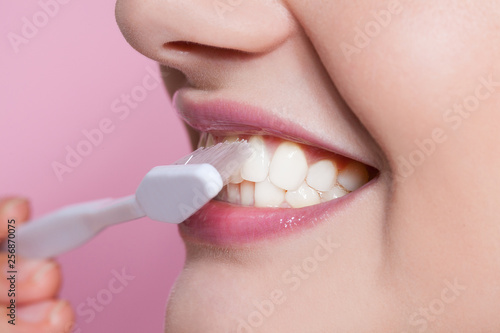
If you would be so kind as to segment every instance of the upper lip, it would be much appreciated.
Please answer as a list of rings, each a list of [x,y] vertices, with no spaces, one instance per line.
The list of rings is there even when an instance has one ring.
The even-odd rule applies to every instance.
[[[219,98],[206,98],[202,101],[195,101],[186,97],[184,93],[189,92],[190,88],[184,88],[179,90],[174,94],[173,101],[177,111],[183,120],[194,129],[201,132],[209,132],[215,135],[250,134],[270,135],[313,146],[353,159],[380,170],[380,162],[375,158],[371,158],[339,144],[327,141],[316,132],[308,131],[301,125],[290,119],[286,119],[282,113],[271,110],[266,110],[250,104]]]

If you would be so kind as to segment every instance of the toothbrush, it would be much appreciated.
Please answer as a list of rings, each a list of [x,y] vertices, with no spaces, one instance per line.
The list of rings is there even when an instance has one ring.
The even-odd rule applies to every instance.
[[[230,178],[252,154],[251,146],[244,140],[231,143],[224,142],[208,148],[201,148],[171,165],[154,167],[143,179],[134,194],[120,199],[104,199],[67,206],[33,221],[17,230],[16,236],[19,240],[19,245],[16,250],[19,255],[30,258],[47,258],[56,256],[82,245],[108,226],[140,218],[145,216],[158,221],[179,224],[197,211],[217,195]]]

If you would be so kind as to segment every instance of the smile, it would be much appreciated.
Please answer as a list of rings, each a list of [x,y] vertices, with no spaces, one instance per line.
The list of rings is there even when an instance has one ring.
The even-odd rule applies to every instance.
[[[200,139],[198,147],[208,147],[221,142],[232,142],[238,140],[247,140],[253,149],[253,154],[237,172],[231,175],[229,182],[222,190],[217,197],[179,226],[181,234],[186,240],[225,246],[236,246],[309,228],[329,218],[338,211],[345,209],[350,201],[355,200],[356,194],[377,178],[377,170],[365,164],[314,144],[312,137],[302,136],[294,136],[293,131],[283,132],[285,126],[279,125],[275,128],[266,127],[262,122],[263,118],[244,119],[245,115],[252,114],[256,112],[239,112],[228,115],[228,104],[224,102],[197,104],[180,101],[178,94],[175,100],[180,114],[189,125],[200,132]],[[212,112],[215,107],[218,111]]]

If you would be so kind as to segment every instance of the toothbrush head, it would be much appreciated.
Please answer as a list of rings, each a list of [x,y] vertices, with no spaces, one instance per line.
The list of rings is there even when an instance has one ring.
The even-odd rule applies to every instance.
[[[240,170],[244,162],[250,158],[253,152],[251,145],[245,140],[238,140],[234,142],[222,142],[210,147],[200,147],[189,155],[175,162],[176,165],[187,164],[202,164],[206,163],[210,164],[217,169],[223,181],[224,185],[227,185],[231,176]]]
[[[172,165],[155,167],[144,177],[136,192],[137,201],[148,217],[157,221],[173,223],[181,223],[197,211],[212,199],[220,192],[224,185],[228,183],[231,176],[241,168],[243,164],[252,154],[252,149],[246,141],[238,141],[231,143],[220,143],[214,146],[206,148],[200,148]]]

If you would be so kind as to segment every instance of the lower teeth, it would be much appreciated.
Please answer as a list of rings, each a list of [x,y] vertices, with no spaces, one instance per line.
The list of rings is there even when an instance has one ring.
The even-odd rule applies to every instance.
[[[238,205],[246,206],[265,207],[298,208],[314,205],[339,198],[357,189],[366,183],[370,177],[366,166],[360,163],[332,153],[313,147],[279,139],[274,137],[254,136],[240,137],[240,139],[247,139],[254,149],[254,153],[238,172],[230,178],[230,182],[219,194],[215,199]],[[205,146],[224,141],[226,137],[217,137],[204,133],[200,142],[199,146]]]

